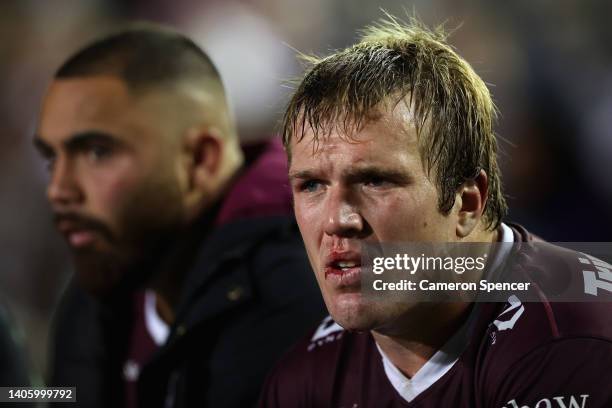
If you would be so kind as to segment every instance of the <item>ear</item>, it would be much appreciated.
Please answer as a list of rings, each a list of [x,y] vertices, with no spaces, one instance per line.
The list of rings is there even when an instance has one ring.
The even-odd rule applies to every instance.
[[[224,144],[219,132],[214,128],[203,129],[201,128],[191,128],[186,132],[183,149],[188,158],[187,163],[187,172],[188,184],[185,196],[185,202],[186,208],[191,215],[196,215],[215,200],[221,189],[222,179],[222,161]]]
[[[457,220],[456,233],[459,238],[465,238],[476,228],[483,214],[488,194],[488,178],[485,170],[480,170],[477,176],[473,179],[467,181],[461,185],[457,191],[456,198],[456,204],[459,208],[458,216]]]

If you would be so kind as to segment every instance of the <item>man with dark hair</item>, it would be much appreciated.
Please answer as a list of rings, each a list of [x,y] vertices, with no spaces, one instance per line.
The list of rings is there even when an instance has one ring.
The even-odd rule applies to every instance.
[[[35,145],[48,162],[51,174],[47,192],[59,231],[65,236],[75,260],[76,283],[68,289],[58,310],[55,323],[51,385],[77,387],[77,399],[82,406],[117,407],[121,406],[162,407],[204,406],[243,407],[254,404],[266,372],[283,349],[322,315],[322,306],[291,214],[290,193],[285,187],[286,161],[279,143],[272,142],[241,149],[219,74],[206,54],[180,33],[153,25],[138,25],[93,43],[77,53],[59,69],[44,98]]]
[[[331,316],[287,355],[270,376],[261,399],[261,407],[570,407],[612,406],[612,386],[608,372],[612,366],[611,304],[604,302],[612,267],[605,263],[546,243],[532,251],[535,238],[522,227],[503,223],[506,210],[496,158],[496,140],[493,130],[495,109],[487,87],[469,65],[447,44],[443,30],[429,30],[413,19],[408,25],[392,17],[366,29],[359,43],[324,58],[310,58],[311,65],[288,105],[284,121],[284,143],[289,159],[289,177],[293,192],[295,213],[315,276]],[[400,301],[376,300],[364,290],[371,268],[365,255],[367,248],[383,248],[386,243],[416,243],[493,245],[480,278],[509,273],[527,280],[528,293],[511,292],[502,302],[474,302],[477,298],[461,292],[458,299],[421,301],[408,292]],[[591,299],[592,303],[552,303],[550,288],[542,284],[551,274]]]

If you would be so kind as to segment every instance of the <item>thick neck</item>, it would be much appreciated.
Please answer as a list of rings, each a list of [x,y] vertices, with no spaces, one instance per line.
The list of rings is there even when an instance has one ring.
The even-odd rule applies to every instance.
[[[379,346],[393,364],[405,375],[409,378],[413,377],[416,373],[462,326],[466,321],[472,308],[472,304],[464,302],[449,303],[429,304],[419,307],[420,311],[415,310],[416,318],[410,318],[410,323],[404,323],[402,329],[393,330],[383,329],[372,331],[373,336]]]
[[[372,335],[381,349],[395,366],[408,378],[412,378],[423,365],[466,323],[474,304],[470,302],[449,302],[435,303],[419,303],[399,321],[393,323],[390,327],[380,328],[372,331]],[[496,242],[500,240],[501,234],[500,229],[492,231],[474,231],[470,236],[469,242]]]

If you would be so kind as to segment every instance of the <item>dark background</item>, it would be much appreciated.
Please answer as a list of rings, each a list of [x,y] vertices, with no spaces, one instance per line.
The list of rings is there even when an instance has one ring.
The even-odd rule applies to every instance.
[[[521,223],[550,241],[612,241],[612,31],[609,20],[612,13],[612,2],[588,0],[526,1],[461,1],[319,0],[183,1],[3,0],[0,5],[0,231],[0,302],[8,305],[26,341],[33,370],[41,374],[45,372],[47,333],[53,307],[70,272],[66,248],[53,229],[45,196],[46,172],[31,143],[42,94],[55,68],[80,46],[132,19],[146,19],[171,24],[196,39],[211,55],[224,75],[244,140],[270,136],[277,128],[277,121],[288,91],[282,81],[301,73],[293,49],[320,54],[355,42],[357,29],[382,16],[381,7],[398,16],[415,11],[429,25],[446,21],[449,28],[459,27],[450,40],[488,83],[502,114],[496,131],[503,138],[501,160],[511,219]]]

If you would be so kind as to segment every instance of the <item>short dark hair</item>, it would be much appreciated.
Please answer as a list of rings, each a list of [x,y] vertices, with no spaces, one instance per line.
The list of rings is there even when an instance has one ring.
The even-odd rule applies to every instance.
[[[131,90],[140,89],[187,79],[213,78],[221,83],[218,71],[206,53],[191,40],[182,34],[167,27],[151,23],[140,22],[131,24],[122,30],[89,44],[69,58],[56,72],[54,77],[58,79],[102,75],[113,75],[123,80]]]
[[[358,43],[324,58],[303,56],[311,64],[288,105],[283,121],[283,143],[291,161],[290,141],[294,136],[298,142],[304,138],[307,125],[313,132],[315,142],[336,127],[347,135],[360,130],[367,122],[377,117],[381,104],[407,101],[414,110],[414,120],[419,136],[425,131],[429,137],[419,137],[421,155],[429,173],[435,168],[440,211],[447,214],[453,206],[456,189],[464,182],[475,177],[481,169],[488,173],[489,189],[484,215],[488,228],[497,228],[508,210],[503,194],[496,155],[497,143],[493,128],[496,110],[487,86],[466,61],[458,55],[446,41],[446,35],[441,27],[431,31],[413,17],[409,23],[403,23],[389,15],[378,24],[367,27]]]

